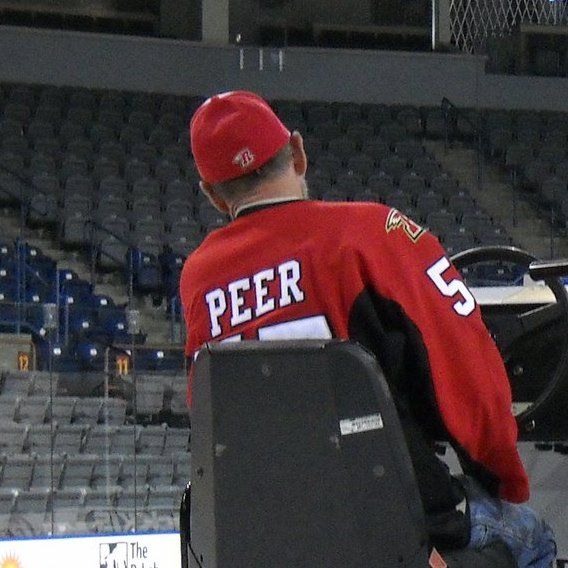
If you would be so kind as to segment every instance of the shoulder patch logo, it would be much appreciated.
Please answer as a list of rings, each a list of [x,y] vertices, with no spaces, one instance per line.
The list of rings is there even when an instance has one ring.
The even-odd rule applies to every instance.
[[[247,168],[253,164],[255,160],[255,156],[249,148],[245,148],[241,150],[234,156],[233,161],[234,164],[240,166],[243,170]]]
[[[396,209],[392,208],[389,212],[386,220],[385,227],[386,232],[388,233],[394,230],[401,228],[411,241],[415,243],[425,233],[425,229],[400,212]]]

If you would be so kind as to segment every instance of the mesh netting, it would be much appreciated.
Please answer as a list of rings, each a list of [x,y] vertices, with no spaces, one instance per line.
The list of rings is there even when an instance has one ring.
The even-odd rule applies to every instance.
[[[520,23],[530,23],[544,25],[567,25],[567,0],[450,0],[450,14],[452,41],[460,50],[470,53],[476,53],[484,51],[487,39],[491,37],[509,35]]]

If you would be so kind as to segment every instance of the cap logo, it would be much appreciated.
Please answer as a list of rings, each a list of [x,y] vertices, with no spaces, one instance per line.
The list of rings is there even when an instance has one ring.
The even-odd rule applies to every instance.
[[[245,169],[252,165],[255,159],[255,156],[249,148],[244,148],[237,153],[233,159],[234,164],[239,166],[243,169]]]

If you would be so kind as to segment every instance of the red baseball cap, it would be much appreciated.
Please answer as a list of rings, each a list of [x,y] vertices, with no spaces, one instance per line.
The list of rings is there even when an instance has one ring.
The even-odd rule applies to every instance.
[[[242,91],[232,91],[213,96],[204,102],[195,112],[190,123],[190,132],[191,150],[201,178],[208,183],[218,183],[240,177],[258,169],[272,158],[290,141],[291,133],[278,118],[265,100],[252,92]]]

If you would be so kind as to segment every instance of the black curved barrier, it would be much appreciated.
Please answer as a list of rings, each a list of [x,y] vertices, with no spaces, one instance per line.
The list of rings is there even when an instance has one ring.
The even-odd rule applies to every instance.
[[[568,294],[560,276],[565,275],[566,260],[537,261],[534,256],[518,248],[502,246],[472,248],[455,255],[450,259],[462,273],[476,264],[492,262],[513,264],[522,268],[525,274],[543,280],[552,294],[552,300],[531,300],[529,296],[523,301],[507,303],[489,303],[481,306],[483,317],[503,356],[511,382],[514,402],[522,408],[517,415],[521,440],[533,440],[564,441],[568,436],[568,421],[563,410],[568,400]]]

